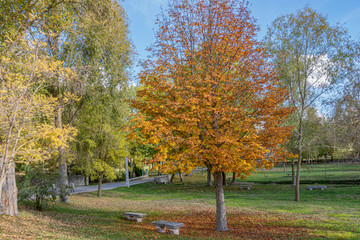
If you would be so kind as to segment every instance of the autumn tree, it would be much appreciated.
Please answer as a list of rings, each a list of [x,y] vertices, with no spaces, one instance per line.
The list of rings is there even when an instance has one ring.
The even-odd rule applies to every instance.
[[[283,160],[287,153],[281,147],[289,133],[290,129],[281,125],[292,109],[281,106],[287,98],[286,90],[281,87],[261,45],[255,39],[257,29],[255,20],[251,17],[246,3],[233,0],[171,0],[167,11],[163,12],[158,19],[157,41],[151,49],[153,57],[144,63],[144,71],[140,74],[141,80],[138,97],[132,104],[139,111],[136,120],[138,124],[133,130],[134,137],[138,131],[146,138],[145,143],[155,143],[157,151],[152,160],[156,168],[162,171],[172,170],[174,165],[180,166],[186,173],[198,166],[206,166],[214,176],[216,201],[216,222],[218,231],[227,231],[227,225],[222,173],[233,172],[244,177],[255,171],[255,167],[272,167],[275,162]]]
[[[333,98],[337,94],[329,94],[334,90],[338,83],[343,81],[350,76],[356,67],[355,55],[352,49],[354,42],[349,36],[346,30],[340,25],[331,26],[328,22],[326,18],[309,7],[305,7],[294,14],[285,15],[275,19],[269,28],[264,42],[272,55],[274,65],[278,70],[281,80],[290,92],[290,100],[288,104],[297,109],[293,116],[295,119],[293,122],[295,127],[294,132],[297,138],[296,153],[298,154],[296,174],[295,201],[300,201],[300,172],[304,148],[304,121],[307,109],[321,103],[320,98],[326,94],[328,98]]]

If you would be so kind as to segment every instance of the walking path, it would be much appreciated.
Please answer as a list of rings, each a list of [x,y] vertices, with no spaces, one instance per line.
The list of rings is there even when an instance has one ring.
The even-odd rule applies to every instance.
[[[98,185],[92,185],[90,186],[83,186],[75,187],[71,194],[75,194],[89,192],[93,192],[98,190]],[[126,187],[126,181],[122,181],[124,182],[120,182],[108,183],[102,184],[102,186],[101,190],[111,190],[120,187]],[[140,184],[154,181],[154,177],[148,178],[143,178],[139,177],[138,181],[136,178],[130,179],[130,186]],[[204,168],[202,169],[197,169],[192,171],[192,172],[205,171],[208,169]]]
[[[75,187],[73,192],[71,192],[71,194],[75,194],[89,192],[93,192],[98,190],[98,185],[92,185],[90,186],[83,186]],[[109,190],[114,189],[120,187],[126,187],[126,181],[122,181],[124,182],[120,182],[108,183],[102,184],[102,190]],[[130,182],[130,186],[144,183],[154,181],[154,178],[152,177],[150,178],[148,178],[136,180],[131,180]]]

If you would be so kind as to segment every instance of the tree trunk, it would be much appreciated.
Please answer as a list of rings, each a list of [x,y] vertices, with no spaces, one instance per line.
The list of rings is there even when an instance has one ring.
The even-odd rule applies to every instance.
[[[222,172],[222,182],[225,187],[227,185],[226,180],[226,173]]]
[[[228,230],[227,223],[225,205],[224,193],[223,188],[223,176],[222,172],[217,172],[213,174],[215,187],[216,203],[216,227],[217,231],[226,231]]]
[[[98,187],[98,192],[97,197],[101,197],[102,195],[101,189],[102,185],[103,178],[103,174],[101,174],[99,178]]]
[[[180,182],[183,182],[183,177],[181,171],[179,171]]]
[[[302,135],[303,131],[302,116],[300,119],[299,125],[299,129],[298,148],[298,158],[296,175],[296,179],[295,194],[295,201],[300,201],[300,173],[302,158]],[[302,114],[304,111],[305,110],[302,110]],[[303,115],[304,114],[300,115],[303,116]]]
[[[172,184],[175,177],[175,173],[172,173],[170,180],[170,184]]]
[[[233,172],[232,180],[232,184],[235,184],[236,180],[236,174],[237,173]]]
[[[58,163],[59,165],[59,186],[60,190],[59,197],[60,202],[64,202],[68,203],[69,201],[69,196],[67,190],[68,182],[67,169],[66,160],[64,156],[64,150],[62,146],[59,149]]]
[[[210,186],[208,187],[212,186],[212,184],[211,173],[209,169],[207,171],[207,186]]]
[[[8,170],[6,172],[6,176],[1,191],[0,214],[1,215],[5,214],[7,215],[14,216],[18,216],[17,194],[16,180],[15,175],[15,164],[11,162],[8,166]]]
[[[59,201],[68,203],[69,201],[69,195],[67,191],[68,182],[67,169],[66,159],[64,155],[64,150],[63,145],[59,147],[58,157],[59,177],[59,186],[60,190],[59,197]],[[55,126],[61,130],[63,129],[62,126],[62,111],[60,106],[56,111],[55,122]]]
[[[84,179],[84,185],[87,186],[89,185],[89,176],[85,176]]]
[[[295,201],[300,201],[300,171],[302,158],[301,155],[299,155],[298,160],[296,172],[296,177],[295,194]]]
[[[295,166],[294,159],[291,160],[292,172],[292,178],[293,186],[296,186],[296,179],[295,170]]]

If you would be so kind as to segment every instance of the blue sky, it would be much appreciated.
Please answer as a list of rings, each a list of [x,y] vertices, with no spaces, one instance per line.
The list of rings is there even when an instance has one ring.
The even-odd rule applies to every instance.
[[[252,16],[256,18],[261,30],[258,36],[261,39],[266,32],[266,28],[273,20],[279,16],[295,12],[297,10],[303,8],[306,4],[318,12],[326,16],[331,24],[342,23],[348,29],[351,36],[360,41],[360,0],[249,0],[251,6]],[[160,7],[167,8],[167,0],[120,0],[126,11],[129,21],[130,36],[136,48],[138,55],[138,59],[144,59],[149,54],[144,50],[151,45],[155,39],[155,33],[156,27],[155,23],[156,15],[160,13]],[[140,68],[134,67],[134,73],[138,72]]]

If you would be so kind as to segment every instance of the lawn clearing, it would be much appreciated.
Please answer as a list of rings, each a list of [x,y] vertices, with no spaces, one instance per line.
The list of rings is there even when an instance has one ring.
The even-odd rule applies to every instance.
[[[178,176],[173,185],[147,183],[126,188],[120,188],[109,191],[104,191],[104,197],[98,199],[95,193],[80,194],[71,196],[70,204],[63,204],[57,203],[52,210],[44,212],[35,211],[26,206],[21,206],[20,217],[16,218],[5,216],[0,216],[0,239],[7,239],[360,239],[360,186],[353,184],[330,184],[331,179],[326,183],[328,189],[321,191],[311,191],[305,190],[305,185],[301,186],[301,202],[294,202],[294,188],[282,180],[284,173],[282,168],[276,169],[266,172],[266,178],[261,171],[248,179],[256,184],[249,190],[239,190],[239,186],[235,185],[225,186],[225,196],[227,208],[227,215],[229,231],[220,233],[215,230],[215,197],[213,188],[206,187],[206,172],[200,172],[184,178],[185,183],[179,183]],[[180,230],[180,236],[158,233],[150,222],[156,220],[165,220],[185,223]],[[146,213],[147,217],[140,223],[125,220],[122,213],[128,211]],[[352,179],[358,178],[359,169],[352,167]]]

